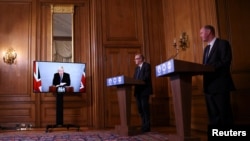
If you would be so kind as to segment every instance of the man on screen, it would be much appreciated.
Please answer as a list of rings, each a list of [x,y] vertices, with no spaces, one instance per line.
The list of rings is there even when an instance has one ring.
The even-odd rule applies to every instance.
[[[54,74],[53,83],[53,85],[57,87],[60,86],[70,86],[71,82],[70,80],[70,76],[69,74],[64,72],[64,70],[63,66],[62,66],[58,68],[58,72]]]

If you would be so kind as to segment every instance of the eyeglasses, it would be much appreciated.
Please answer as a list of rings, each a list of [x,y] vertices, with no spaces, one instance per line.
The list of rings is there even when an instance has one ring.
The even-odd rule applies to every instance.
[[[142,58],[135,58],[135,60],[140,60]]]

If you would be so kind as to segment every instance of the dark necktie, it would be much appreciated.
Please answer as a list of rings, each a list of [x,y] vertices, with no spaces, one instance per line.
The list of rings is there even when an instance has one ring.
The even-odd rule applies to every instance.
[[[142,68],[138,67],[137,70],[136,75],[136,79],[138,79],[139,78],[140,70]]]
[[[205,57],[204,64],[208,64],[207,63],[209,57],[210,45],[207,45],[205,53]]]

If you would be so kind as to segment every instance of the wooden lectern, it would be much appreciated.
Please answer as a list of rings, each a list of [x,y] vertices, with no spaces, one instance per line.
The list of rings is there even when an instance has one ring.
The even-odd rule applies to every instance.
[[[135,128],[130,125],[131,105],[132,86],[136,85],[140,85],[144,84],[144,82],[140,80],[136,80],[132,78],[131,78],[121,75],[122,76],[117,76],[109,78],[107,78],[107,86],[116,86],[117,88],[118,100],[119,104],[120,116],[120,125],[115,126],[115,131],[120,135],[124,136],[128,136],[132,135],[137,134],[137,132]]]
[[[69,92],[70,93],[74,92],[74,87],[70,86],[65,86],[65,92]],[[49,86],[49,92],[56,93],[57,93],[57,87],[55,86]]]
[[[171,86],[173,97],[174,108],[176,125],[176,131],[177,131],[176,135],[169,135],[169,141],[198,141],[201,139],[199,138],[191,137],[191,106],[192,84],[192,76],[196,75],[200,75],[206,72],[212,72],[214,69],[210,66],[206,66],[201,64],[195,63],[179,60],[174,59],[170,59],[170,60],[156,66],[156,77],[169,77],[170,79]]]

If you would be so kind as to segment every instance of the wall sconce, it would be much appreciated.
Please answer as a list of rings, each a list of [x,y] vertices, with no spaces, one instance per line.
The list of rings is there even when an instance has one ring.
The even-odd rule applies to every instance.
[[[182,50],[186,50],[186,49],[188,46],[188,37],[186,33],[187,32],[182,32],[180,36],[180,38],[178,42],[178,44],[175,38],[173,44],[173,45],[176,50],[176,54],[171,58],[175,58],[178,54],[179,52],[179,48],[181,48]]]
[[[16,62],[17,54],[13,48],[9,48],[6,52],[4,52],[3,56],[3,60],[6,64],[10,64],[10,65]]]

